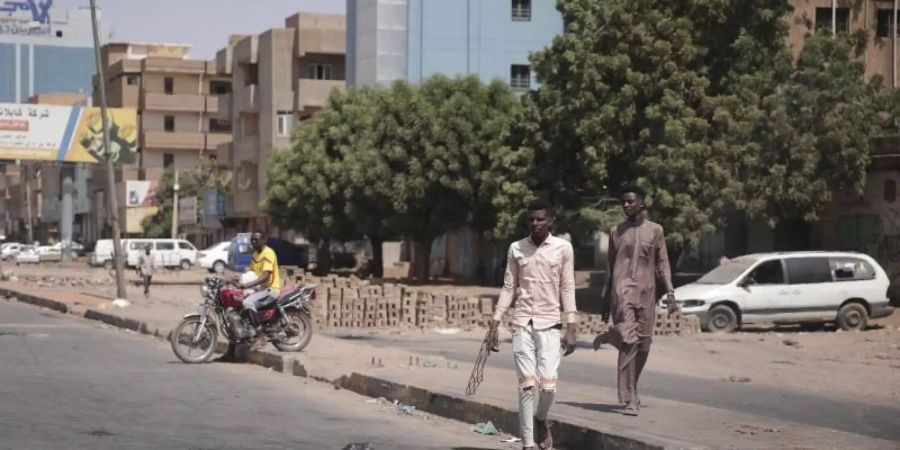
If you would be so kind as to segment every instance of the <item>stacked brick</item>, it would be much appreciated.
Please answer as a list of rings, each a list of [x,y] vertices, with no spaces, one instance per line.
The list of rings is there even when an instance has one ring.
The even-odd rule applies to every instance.
[[[316,299],[312,305],[314,324],[318,329],[339,328],[396,328],[419,329],[447,327],[486,327],[494,314],[494,299],[487,297],[459,297],[446,294],[435,294],[400,284],[373,285],[369,281],[331,275],[324,277],[317,277],[301,272],[294,277],[297,285],[317,284]],[[679,313],[669,316],[661,310],[657,314],[655,335],[679,335],[699,333],[699,323],[695,316],[685,316]],[[579,333],[597,334],[606,331],[609,325],[603,323],[600,315],[579,313]],[[512,310],[505,317],[505,322],[510,322],[512,315]]]

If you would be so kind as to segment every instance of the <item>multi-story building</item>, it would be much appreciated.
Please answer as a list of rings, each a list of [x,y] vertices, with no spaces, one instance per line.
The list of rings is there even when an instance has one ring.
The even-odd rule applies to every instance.
[[[68,92],[90,94],[92,90],[92,77],[95,71],[92,28],[89,8],[80,8],[67,11],[52,7],[52,2],[0,1],[0,102],[23,102],[36,94],[48,92]],[[100,21],[100,36],[103,41],[106,37],[105,28]],[[47,9],[41,4],[48,4]]]
[[[508,81],[514,90],[528,90],[535,85],[535,77],[528,58],[530,53],[545,48],[563,29],[563,20],[554,0],[468,0],[464,2],[450,2],[442,0],[347,0],[347,49],[348,85],[386,85],[395,80],[405,80],[415,84],[436,73],[450,76],[474,74],[487,81],[499,78]]]
[[[218,117],[218,95],[231,92],[230,78],[216,73],[214,61],[188,59],[189,45],[138,43],[108,43],[101,51],[102,63],[105,67],[107,104],[111,107],[136,109],[138,113],[139,141],[138,155],[131,161],[126,161],[115,170],[120,221],[125,234],[142,234],[141,221],[156,210],[127,202],[129,182],[146,180],[153,187],[168,167],[186,170],[197,169],[203,159],[216,159],[218,146],[231,140],[231,122]],[[96,167],[92,183],[93,202],[97,205],[104,205],[107,183],[105,167]],[[109,220],[103,208],[94,209],[93,220],[98,234],[87,239],[109,235]],[[189,234],[207,234],[205,230],[195,230]],[[99,104],[98,92],[95,92],[94,103]]]
[[[226,233],[261,229],[283,235],[272,226],[259,207],[266,190],[266,174],[272,152],[290,145],[293,124],[307,119],[324,105],[332,90],[345,88],[345,16],[300,13],[286,19],[284,28],[274,28],[257,35],[231,37],[228,47],[218,51],[216,63],[220,76],[231,76],[232,92],[219,98],[218,120],[233,123],[233,141],[219,147],[222,162],[233,172],[233,185],[226,198]]]

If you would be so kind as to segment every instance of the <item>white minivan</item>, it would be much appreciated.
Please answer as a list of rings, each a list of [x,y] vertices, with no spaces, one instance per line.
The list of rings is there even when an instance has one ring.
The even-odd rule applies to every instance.
[[[675,296],[684,313],[699,316],[702,327],[707,331],[729,332],[749,323],[802,324],[813,327],[826,323],[836,323],[842,330],[860,330],[866,328],[869,319],[887,316],[894,312],[887,297],[889,279],[880,265],[868,255],[850,252],[785,252],[746,255],[725,262],[695,282],[676,289]]]
[[[114,265],[113,239],[101,239],[96,241],[93,253],[90,255],[89,264],[93,266],[102,266],[110,271]],[[121,242],[123,247],[127,248],[128,239],[122,239]]]
[[[157,267],[179,267],[184,270],[189,269],[197,263],[197,249],[188,241],[181,239],[129,239],[125,246],[127,259],[127,267],[137,267],[139,263],[140,254],[144,252],[147,245],[151,245],[151,253],[154,257],[154,262]]]

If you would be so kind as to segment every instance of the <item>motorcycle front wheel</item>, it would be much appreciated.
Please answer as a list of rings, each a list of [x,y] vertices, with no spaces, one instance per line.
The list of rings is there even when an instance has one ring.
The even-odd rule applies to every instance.
[[[215,327],[213,323],[208,320],[201,330],[202,319],[199,317],[190,317],[183,320],[175,329],[172,333],[170,339],[173,351],[180,360],[186,363],[200,363],[208,361],[213,355],[216,347],[217,339],[217,335]]]
[[[286,352],[298,352],[304,349],[310,342],[313,332],[312,322],[307,314],[295,310],[291,310],[286,313],[285,319],[288,323],[285,332],[285,339],[273,343],[278,350]]]

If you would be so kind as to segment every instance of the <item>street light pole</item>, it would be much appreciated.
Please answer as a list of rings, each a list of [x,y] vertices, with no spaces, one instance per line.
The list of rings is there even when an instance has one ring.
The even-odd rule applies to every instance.
[[[114,256],[117,292],[117,298],[122,299],[127,298],[124,274],[123,259],[123,249],[121,245],[117,198],[115,186],[115,176],[113,160],[110,156],[111,146],[109,132],[108,115],[105,88],[105,72],[101,60],[99,33],[96,15],[96,0],[90,0],[90,6],[98,84],[102,121],[104,146],[106,157],[107,183],[110,214],[113,231]]]
[[[171,227],[171,235],[172,239],[178,239],[179,203],[179,191],[180,187],[179,182],[179,172],[177,167],[174,172],[174,184],[173,189],[174,193],[173,204],[172,220]]]

